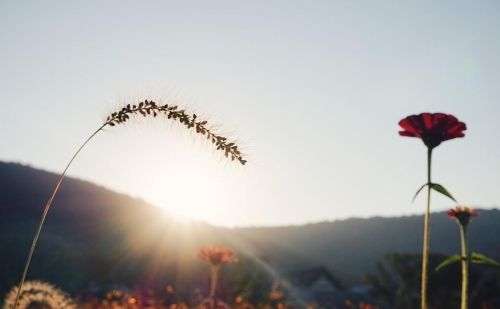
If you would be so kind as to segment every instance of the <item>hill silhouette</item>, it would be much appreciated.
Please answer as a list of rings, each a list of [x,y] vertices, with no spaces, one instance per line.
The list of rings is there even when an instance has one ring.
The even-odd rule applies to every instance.
[[[350,284],[359,282],[364,273],[374,270],[375,262],[391,252],[418,253],[421,247],[422,216],[412,216],[385,218],[351,219],[294,226],[274,227],[230,228],[218,227],[196,221],[180,221],[163,210],[142,200],[118,193],[82,180],[67,178],[64,182],[47,219],[28,277],[42,279],[55,283],[69,291],[94,285],[117,284],[131,286],[143,283],[164,284],[175,282],[177,286],[192,286],[201,277],[208,275],[196,256],[197,248],[208,243],[223,243],[235,247],[239,255],[278,277],[284,274],[312,267],[325,266],[343,282]],[[0,265],[0,292],[4,292],[16,284],[44,204],[56,180],[56,174],[14,163],[0,162]],[[493,257],[500,257],[500,210],[481,210],[481,215],[475,219],[469,233],[471,249]],[[443,213],[435,213],[432,218],[431,248],[433,252],[447,254],[459,253],[459,239],[456,225]]]

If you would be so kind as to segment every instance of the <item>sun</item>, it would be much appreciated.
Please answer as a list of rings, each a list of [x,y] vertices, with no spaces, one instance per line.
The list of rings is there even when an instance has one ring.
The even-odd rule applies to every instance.
[[[229,191],[231,187],[231,182],[235,182],[232,171],[234,166],[223,165],[209,157],[200,159],[200,155],[190,151],[183,159],[181,152],[177,162],[172,161],[167,164],[159,165],[149,163],[142,166],[142,175],[138,175],[131,181],[138,185],[134,186],[135,193],[152,204],[161,208],[180,219],[206,221],[207,223],[229,225],[228,211],[231,206],[230,198],[233,194]],[[138,181],[137,177],[139,178],[144,181]]]

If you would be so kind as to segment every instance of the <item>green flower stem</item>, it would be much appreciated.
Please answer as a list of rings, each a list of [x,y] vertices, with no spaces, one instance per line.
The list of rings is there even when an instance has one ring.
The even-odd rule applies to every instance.
[[[218,278],[218,276],[220,265],[215,265],[211,266],[211,276],[210,293],[209,297],[210,305],[210,309],[215,309],[216,305],[216,300],[215,296]]]
[[[461,249],[462,279],[461,302],[461,309],[468,309],[468,270],[469,266],[468,251],[467,239],[466,230],[466,225],[459,224],[461,241]]]
[[[428,262],[429,250],[430,228],[430,213],[431,191],[431,174],[432,152],[432,148],[428,146],[427,159],[427,184],[428,182],[427,191],[427,206],[424,221],[424,226],[423,249],[422,261],[421,290],[421,309],[427,309],[427,294],[428,272]]]

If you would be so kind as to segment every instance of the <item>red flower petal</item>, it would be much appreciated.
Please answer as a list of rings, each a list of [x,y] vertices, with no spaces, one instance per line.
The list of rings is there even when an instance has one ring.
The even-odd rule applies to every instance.
[[[456,207],[449,210],[447,211],[448,215],[451,219],[455,219],[459,224],[463,225],[467,225],[472,217],[478,216],[478,212],[474,209],[469,207],[461,206],[456,206]]]
[[[401,136],[414,137],[419,137],[417,136],[413,133],[406,131],[399,131],[399,135]]]
[[[236,262],[236,257],[235,259],[233,251],[230,247],[217,246],[207,245],[200,249],[198,254],[201,259],[210,264],[215,266],[217,265],[229,263]]]
[[[428,147],[434,148],[444,141],[464,136],[464,132],[466,129],[466,125],[455,117],[454,116],[442,113],[423,113],[419,115],[411,115],[401,120],[399,124],[404,131],[399,131],[400,136],[416,137],[421,138]]]

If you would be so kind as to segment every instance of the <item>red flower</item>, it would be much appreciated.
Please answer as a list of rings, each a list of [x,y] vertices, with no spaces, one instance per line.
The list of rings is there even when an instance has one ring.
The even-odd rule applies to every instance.
[[[230,263],[237,262],[237,260],[232,249],[228,247],[207,245],[200,249],[198,254],[201,259],[210,264],[214,266],[217,266],[221,264],[225,264]]]
[[[424,143],[427,147],[433,148],[439,145],[441,142],[455,138],[464,137],[464,132],[466,129],[465,123],[461,122],[455,117],[451,115],[440,113],[420,113],[422,114],[408,116],[400,121],[399,124],[404,131],[399,131],[400,136],[416,137],[421,138]]]
[[[452,219],[456,219],[459,224],[463,225],[467,225],[472,217],[478,216],[478,212],[475,209],[467,207],[462,206],[458,206],[448,211],[448,216]]]

